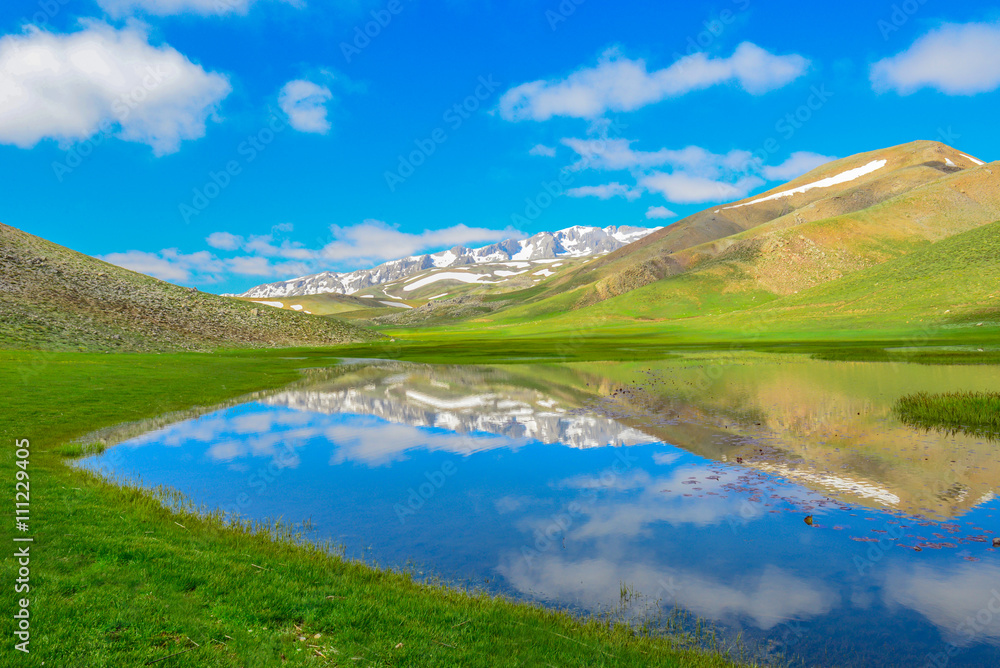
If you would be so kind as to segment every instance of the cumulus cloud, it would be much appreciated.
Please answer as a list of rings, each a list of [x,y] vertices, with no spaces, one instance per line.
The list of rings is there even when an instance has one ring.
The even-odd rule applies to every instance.
[[[283,112],[288,116],[290,124],[293,128],[301,132],[325,134],[330,131],[331,125],[327,117],[328,111],[328,103],[333,99],[333,95],[329,88],[310,81],[300,79],[290,81],[284,85],[279,94],[278,103]]]
[[[534,156],[553,157],[556,155],[556,148],[541,144],[537,144],[529,150],[529,154]]]
[[[209,246],[218,249],[231,251],[240,248],[244,242],[243,237],[226,232],[216,232],[209,235],[206,240]]]
[[[641,195],[641,191],[635,189],[617,182],[595,186],[584,186],[571,189],[566,192],[568,196],[577,198],[590,197],[595,197],[599,199],[606,200],[615,197],[622,197],[630,201],[636,199]]]
[[[158,16],[175,15],[189,13],[206,16],[211,15],[238,14],[246,14],[249,9],[257,0],[98,0],[99,6],[110,15],[116,18],[140,13]],[[304,3],[300,0],[280,0],[300,7]]]
[[[582,68],[561,79],[539,80],[522,84],[509,90],[501,97],[499,109],[502,117],[510,121],[536,120],[543,121],[558,116],[581,118],[597,118],[608,112],[627,112],[670,98],[722,84],[735,83],[750,94],[757,95],[782,87],[804,74],[809,64],[808,59],[796,54],[777,56],[750,42],[743,42],[728,58],[713,58],[701,52],[682,58],[666,68],[649,72],[644,59],[631,60],[615,48],[603,53],[596,66]]]
[[[157,253],[153,253],[135,250],[124,252],[111,253],[98,258],[107,262],[166,281],[175,282],[187,282],[196,275],[209,275],[216,274],[224,270],[223,263],[207,250],[185,255],[176,249],[165,249]]]
[[[658,193],[670,202],[687,204],[740,199],[765,181],[759,177],[760,165],[749,151],[736,149],[723,153],[715,153],[698,146],[650,151],[635,150],[632,146],[635,141],[623,138],[607,139],[563,138],[562,143],[577,153],[579,159],[569,167],[573,170],[630,171],[636,180],[636,186],[623,185],[617,182],[603,186],[579,188],[567,194],[577,196],[597,196],[605,199],[616,195],[636,199],[644,190]],[[795,165],[804,163],[800,158]]]
[[[1000,86],[1000,23],[969,23],[965,24],[947,24],[920,37],[910,48],[895,56],[881,60],[872,65],[870,72],[871,83],[877,92],[895,91],[903,96],[924,88],[932,88],[949,95],[970,95],[997,90]]]
[[[672,218],[677,216],[677,214],[671,211],[666,206],[650,206],[645,215],[645,218],[655,220]],[[657,461],[657,463],[662,463],[664,462]]]
[[[213,283],[221,281],[230,276],[247,276],[269,278],[280,278],[307,273],[311,266],[302,262],[280,260],[276,261],[266,257],[256,256],[242,256],[221,258],[207,250],[186,254],[176,249],[165,249],[158,252],[133,250],[98,256],[101,260],[166,281],[176,283]]]
[[[87,21],[81,31],[60,35],[29,27],[24,34],[0,37],[0,142],[28,149],[47,137],[65,142],[85,139],[103,131],[126,141],[148,144],[158,156],[178,151],[182,141],[204,137],[207,121],[232,89],[226,76],[206,71],[169,46],[152,46],[144,30],[133,25],[119,30],[101,22]]]
[[[766,182],[757,176],[745,176],[731,183],[683,173],[673,173],[655,172],[641,179],[640,185],[648,190],[663,195],[668,201],[680,204],[688,204],[738,200],[747,196],[752,191]]]
[[[565,138],[561,142],[575,151],[580,157],[573,169],[594,169],[611,171],[620,170],[640,170],[668,165],[675,169],[683,169],[701,173],[717,174],[724,170],[733,171],[743,170],[749,167],[754,156],[748,151],[734,150],[724,154],[716,154],[698,146],[689,146],[678,150],[662,149],[655,151],[641,151],[630,148],[634,141],[622,138],[610,139],[591,139]]]
[[[397,227],[382,221],[369,219],[357,225],[346,227],[332,226],[331,231],[335,239],[323,248],[320,254],[324,259],[336,262],[350,260],[355,266],[399,258],[433,250],[453,247],[457,245],[486,244],[512,238],[523,238],[524,234],[512,228],[494,229],[469,227],[462,224],[435,230],[425,230],[417,234],[401,231]]]
[[[790,181],[822,165],[837,159],[833,156],[827,156],[815,153],[802,151],[793,153],[786,161],[776,166],[764,166],[762,171],[763,177],[769,181]]]

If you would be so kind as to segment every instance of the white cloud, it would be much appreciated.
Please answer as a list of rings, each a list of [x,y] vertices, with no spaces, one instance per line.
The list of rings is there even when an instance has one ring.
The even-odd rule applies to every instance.
[[[650,206],[645,215],[646,219],[666,219],[675,217],[678,215],[664,206]],[[663,463],[665,462],[657,461],[657,463]]]
[[[285,84],[279,94],[278,100],[280,108],[288,117],[293,128],[301,132],[325,134],[330,131],[331,125],[327,117],[328,110],[327,103],[334,98],[329,88],[306,80],[292,80]]]
[[[622,139],[589,139],[565,138],[561,142],[572,149],[580,156],[580,160],[571,167],[575,169],[582,169],[586,168],[611,171],[622,170],[640,170],[668,165],[674,169],[684,169],[703,175],[718,175],[725,171],[742,171],[752,166],[753,155],[748,151],[733,150],[725,154],[716,154],[698,146],[689,146],[679,150],[661,149],[657,151],[638,151],[631,148],[634,140]]]
[[[559,141],[580,156],[568,169],[576,171],[629,171],[638,183],[634,186],[617,182],[599,186],[587,186],[569,191],[570,196],[593,196],[605,199],[621,195],[635,200],[644,189],[660,194],[670,201],[679,204],[717,202],[740,199],[767,181],[788,181],[838,158],[807,151],[796,152],[778,166],[764,166],[749,150],[733,149],[723,153],[715,153],[699,146],[689,146],[679,149],[640,150],[633,148],[635,140],[624,138],[580,138],[568,137]],[[675,216],[660,206],[650,218]]]
[[[522,238],[524,234],[511,228],[502,229],[472,228],[463,224],[436,230],[426,230],[418,234],[404,232],[382,221],[369,219],[360,224],[348,227],[331,226],[335,240],[324,247],[319,254],[325,259],[338,262],[348,260],[355,266],[395,259],[431,250],[453,247],[457,245],[484,244],[511,238]]]
[[[622,138],[612,139],[590,139],[566,138],[561,142],[575,151],[581,157],[570,168],[576,170],[591,169],[601,171],[631,171],[638,184],[633,187],[616,182],[605,186],[579,188],[567,193],[573,196],[596,196],[605,199],[617,195],[635,199],[644,189],[661,194],[670,202],[683,204],[739,199],[765,182],[757,174],[761,167],[749,151],[735,149],[722,154],[714,153],[698,146],[690,146],[676,150],[641,151],[631,148],[634,141]]]
[[[754,176],[745,176],[732,183],[699,176],[693,176],[682,172],[674,173],[655,172],[640,180],[640,186],[664,196],[668,201],[681,204],[687,204],[738,200],[747,196],[751,191],[765,183],[761,178]]]
[[[208,251],[200,251],[186,255],[175,249],[165,249],[156,253],[134,250],[98,256],[101,260],[166,281],[177,283],[210,283],[217,282],[232,274],[246,276],[274,278],[306,274],[311,265],[300,262],[273,262],[266,257],[254,256],[243,256],[231,258],[220,258]]]
[[[210,275],[223,271],[224,265],[220,260],[207,251],[201,251],[191,254],[184,254],[175,249],[166,249],[156,253],[152,253],[134,250],[98,256],[101,260],[166,281],[175,282],[189,281],[196,275]]]
[[[582,68],[562,79],[539,80],[522,84],[507,91],[500,99],[500,115],[508,121],[534,120],[543,121],[558,116],[581,118],[596,118],[610,111],[627,112],[654,103],[720,84],[735,83],[751,94],[762,94],[788,84],[806,71],[810,61],[799,55],[777,56],[749,42],[743,42],[729,58],[712,58],[702,52],[688,56],[663,69],[649,72],[644,60],[630,60],[614,48],[603,53],[596,66]]]
[[[608,184],[595,186],[583,186],[571,189],[566,192],[568,196],[577,198],[590,197],[594,197],[605,200],[615,197],[623,197],[630,201],[636,199],[641,195],[641,191],[622,184],[617,182]]]
[[[794,153],[784,162],[776,166],[764,166],[762,171],[763,177],[769,181],[790,181],[822,165],[837,159],[838,158],[805,151]]]
[[[894,91],[905,96],[923,88],[932,88],[950,95],[970,95],[1000,89],[1000,24],[969,23],[965,24],[947,24],[917,39],[909,49],[895,56],[881,60],[871,66],[870,77],[874,89],[878,92]]]
[[[31,27],[22,35],[7,35],[0,39],[0,142],[28,149],[47,137],[65,142],[85,139],[103,131],[127,141],[148,144],[157,156],[178,151],[182,141],[199,138],[205,135],[207,120],[232,89],[226,76],[206,71],[169,46],[152,46],[145,31],[133,25],[119,30],[97,21],[86,21],[82,30],[71,34],[54,34]]]
[[[207,244],[214,248],[222,250],[237,250],[244,242],[243,237],[226,232],[216,232],[209,235],[206,239]]]
[[[187,13],[202,15],[246,14],[251,5],[257,0],[98,0],[99,6],[112,16],[116,18],[138,13],[160,16],[176,15]],[[301,0],[281,0],[299,7],[303,4]]]
[[[555,157],[556,153],[556,148],[541,144],[537,144],[529,150],[529,154],[534,156],[551,157]]]

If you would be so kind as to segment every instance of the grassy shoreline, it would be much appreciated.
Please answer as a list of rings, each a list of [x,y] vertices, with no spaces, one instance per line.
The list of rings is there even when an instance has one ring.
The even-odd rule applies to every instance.
[[[154,660],[158,666],[443,665],[734,666],[722,656],[686,649],[618,627],[482,595],[416,583],[407,575],[341,560],[320,548],[296,544],[286,536],[242,526],[224,526],[219,517],[166,509],[155,494],[127,486],[116,486],[66,464],[63,444],[99,428],[226,401],[253,392],[283,387],[299,378],[302,369],[333,365],[341,349],[234,352],[207,354],[94,354],[0,351],[0,379],[9,393],[2,430],[6,467],[2,485],[7,498],[14,498],[14,439],[30,439],[31,534],[31,658],[24,665],[143,665]],[[8,614],[3,623],[5,637],[12,638],[13,621]],[[14,560],[4,560],[5,576],[14,579]]]

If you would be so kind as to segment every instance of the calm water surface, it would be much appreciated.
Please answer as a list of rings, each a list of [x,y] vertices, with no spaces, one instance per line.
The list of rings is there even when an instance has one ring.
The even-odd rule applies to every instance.
[[[1000,666],[1000,551],[990,547],[1000,532],[1000,444],[983,439],[916,430],[896,422],[888,409],[897,397],[915,390],[1000,389],[997,368],[818,362],[788,357],[707,356],[658,362],[454,367],[384,363],[352,364],[320,373],[288,390],[146,432],[81,463],[85,467],[116,477],[177,488],[196,503],[259,519],[310,520],[309,538],[341,544],[347,556],[583,612],[606,611],[620,605],[622,585],[638,593],[629,614],[642,615],[679,607],[750,639],[764,656],[785,656],[805,665],[908,666]]]

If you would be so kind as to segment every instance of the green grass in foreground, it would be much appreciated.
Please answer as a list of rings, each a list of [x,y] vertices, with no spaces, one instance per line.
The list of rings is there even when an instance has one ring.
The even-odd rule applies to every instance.
[[[976,435],[1000,436],[1000,393],[974,392],[965,392],[934,394],[920,392],[899,398],[893,407],[894,413],[904,422],[926,428],[933,428],[964,432]]]
[[[30,439],[31,527],[31,655],[18,665],[86,666],[222,666],[547,666],[726,666],[723,656],[697,652],[631,630],[494,598],[415,583],[407,574],[376,570],[338,558],[319,548],[299,545],[273,531],[223,526],[219,518],[166,510],[155,495],[128,486],[118,487],[68,465],[59,450],[66,441],[105,426],[231,399],[253,391],[279,387],[298,379],[300,368],[333,364],[334,349],[253,353],[113,355],[0,351],[0,380],[5,390],[2,428],[3,498],[14,499],[15,439]],[[13,620],[7,613],[1,627],[11,656]],[[4,582],[14,582],[16,563],[9,557],[3,560]],[[13,526],[6,529],[8,547]]]

